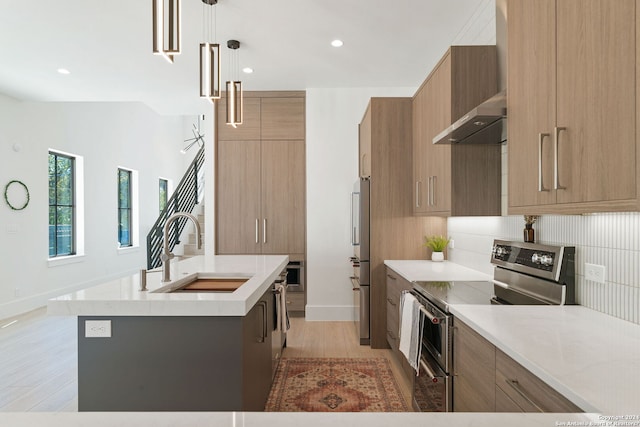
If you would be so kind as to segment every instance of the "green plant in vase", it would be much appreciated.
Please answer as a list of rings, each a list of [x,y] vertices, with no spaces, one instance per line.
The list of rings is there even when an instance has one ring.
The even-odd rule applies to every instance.
[[[444,260],[444,256],[443,252],[446,248],[449,243],[450,239],[441,235],[435,236],[425,237],[425,243],[424,245],[432,250],[432,254],[431,259],[437,262]]]

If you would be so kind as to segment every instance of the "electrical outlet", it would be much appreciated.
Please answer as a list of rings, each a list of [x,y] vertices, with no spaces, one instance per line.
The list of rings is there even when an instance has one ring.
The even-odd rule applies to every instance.
[[[449,245],[449,249],[454,249],[454,240],[452,239],[450,239],[449,243],[448,247]]]
[[[90,337],[111,337],[111,320],[85,320],[85,337],[89,338]]]
[[[606,271],[605,266],[587,263],[585,263],[585,279],[599,283],[605,283],[605,279]]]

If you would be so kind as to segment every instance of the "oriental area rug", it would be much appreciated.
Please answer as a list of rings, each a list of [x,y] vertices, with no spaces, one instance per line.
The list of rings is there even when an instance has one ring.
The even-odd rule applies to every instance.
[[[400,412],[409,411],[394,377],[388,360],[384,358],[283,358],[280,362],[266,406],[264,411],[295,412]]]

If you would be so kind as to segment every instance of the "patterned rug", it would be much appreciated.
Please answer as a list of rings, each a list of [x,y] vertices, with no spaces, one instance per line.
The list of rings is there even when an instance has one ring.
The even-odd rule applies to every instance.
[[[266,405],[265,411],[297,412],[402,412],[408,409],[392,373],[388,360],[383,358],[359,358],[355,359],[337,358],[282,358]]]

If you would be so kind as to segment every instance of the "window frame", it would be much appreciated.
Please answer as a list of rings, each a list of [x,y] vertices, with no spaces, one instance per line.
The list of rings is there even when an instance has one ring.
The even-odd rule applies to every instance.
[[[51,215],[51,208],[54,207],[54,225],[49,219],[49,227],[54,226],[55,228],[53,236],[53,255],[51,252],[51,234],[49,234],[49,259],[56,259],[75,256],[78,254],[78,237],[77,216],[78,212],[77,201],[77,157],[73,155],[52,150],[48,150],[48,162],[50,162],[52,156],[54,156],[55,169],[54,174],[55,179],[54,186],[55,189],[54,204],[51,204],[51,197],[49,196],[48,206],[49,208],[49,215]],[[58,211],[60,207],[71,208],[70,234],[71,232],[70,252],[59,253],[58,242]],[[64,158],[70,160],[71,165],[70,170],[71,170],[69,179],[71,186],[70,204],[60,204],[58,194],[58,184],[60,176],[57,169],[58,158]],[[51,176],[49,176],[49,189],[51,186]]]
[[[118,239],[119,248],[126,248],[133,247],[133,232],[134,234],[133,225],[133,171],[119,167],[117,170],[117,209]],[[123,207],[121,203],[122,199],[121,177],[122,173],[126,175],[128,184],[126,197],[127,203],[127,207]],[[127,227],[129,232],[127,245],[122,243],[122,237],[123,227],[122,216],[123,212],[127,212]]]
[[[169,180],[165,178],[160,177],[158,181],[158,188],[159,206],[158,204],[159,210],[159,214],[161,214],[164,209],[167,205],[169,200]],[[162,194],[162,184],[163,182],[165,186],[164,191],[164,207],[162,207],[162,201],[163,203]]]

